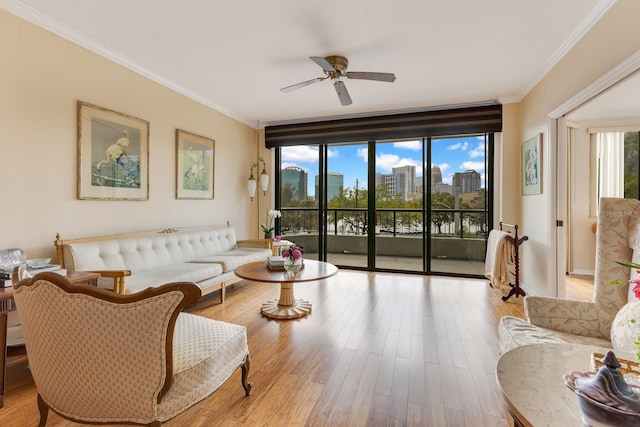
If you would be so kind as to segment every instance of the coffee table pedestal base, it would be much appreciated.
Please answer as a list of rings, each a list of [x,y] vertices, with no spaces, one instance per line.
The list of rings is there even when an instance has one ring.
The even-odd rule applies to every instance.
[[[266,317],[277,319],[293,319],[307,316],[311,311],[312,306],[310,302],[301,299],[296,301],[293,305],[285,306],[278,304],[279,300],[275,299],[264,303],[261,310],[262,314]]]
[[[280,299],[270,300],[262,305],[261,314],[267,317],[278,319],[293,319],[306,316],[311,312],[312,306],[310,302],[305,300],[300,299],[296,300],[293,291],[293,282],[281,282]]]

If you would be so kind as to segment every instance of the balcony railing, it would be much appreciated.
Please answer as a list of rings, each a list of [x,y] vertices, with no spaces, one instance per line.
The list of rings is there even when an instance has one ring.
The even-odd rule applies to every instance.
[[[423,234],[429,232],[432,236],[441,237],[476,238],[486,238],[487,232],[487,216],[485,211],[481,209],[431,209],[430,222],[429,227],[423,227],[427,214],[419,209],[400,209],[380,208],[375,210],[373,222],[369,220],[368,210],[364,208],[329,208],[327,212],[326,233],[336,235],[366,235],[370,226],[375,226],[375,235],[404,236],[413,236],[422,238]],[[290,234],[318,234],[318,210],[314,208],[281,208],[280,231],[283,236]]]

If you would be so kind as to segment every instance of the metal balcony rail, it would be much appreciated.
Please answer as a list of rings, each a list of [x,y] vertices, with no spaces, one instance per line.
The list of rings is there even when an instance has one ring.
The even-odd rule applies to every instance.
[[[487,212],[482,209],[433,209],[429,211],[424,211],[420,209],[405,209],[379,208],[374,211],[373,223],[368,219],[369,213],[366,208],[327,208],[326,228],[328,233],[336,235],[366,235],[370,226],[375,226],[375,235],[384,235],[423,238],[426,233],[439,237],[472,238],[486,238],[488,233]],[[281,208],[282,216],[279,222],[279,230],[282,235],[299,233],[312,234],[318,234],[318,222],[319,212],[317,208],[297,208]]]

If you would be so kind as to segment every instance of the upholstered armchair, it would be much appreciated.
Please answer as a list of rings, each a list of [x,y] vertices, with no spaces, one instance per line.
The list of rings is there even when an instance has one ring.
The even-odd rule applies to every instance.
[[[640,201],[632,199],[610,198],[601,198],[598,218],[596,240],[596,258],[593,301],[580,301],[565,299],[534,296],[525,296],[524,303],[527,320],[505,315],[500,321],[499,328],[501,353],[513,348],[525,344],[541,342],[571,342],[608,347],[612,347],[612,324],[622,309],[626,309],[627,301],[636,300],[629,288],[628,281],[637,276],[637,272],[616,263],[616,261],[640,263]],[[615,280],[619,285],[610,284]]]
[[[241,366],[244,393],[249,396],[251,385],[248,381],[249,357],[245,327],[180,312],[184,307],[200,299],[200,289],[192,283],[175,283],[149,289],[133,295],[121,295],[88,286],[75,286],[56,273],[40,273],[34,277],[22,280],[15,287],[14,296],[22,325],[30,367],[37,388],[41,427],[46,424],[49,409],[70,420],[87,423],[131,423],[159,426],[213,393]]]

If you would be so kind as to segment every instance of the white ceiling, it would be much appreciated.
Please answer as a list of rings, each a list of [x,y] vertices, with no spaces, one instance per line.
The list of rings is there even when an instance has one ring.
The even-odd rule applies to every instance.
[[[489,101],[516,102],[523,98],[616,0],[402,0],[394,2],[379,0],[238,0],[232,1],[210,0],[54,0],[0,0],[0,7],[250,125],[382,112],[426,109],[451,105],[485,103]],[[324,75],[321,68],[310,60],[308,56],[327,56],[333,53],[349,58],[349,71],[393,72],[397,78],[396,83],[356,80],[345,80],[354,104],[342,107],[329,79],[288,93],[280,92],[282,87]]]

